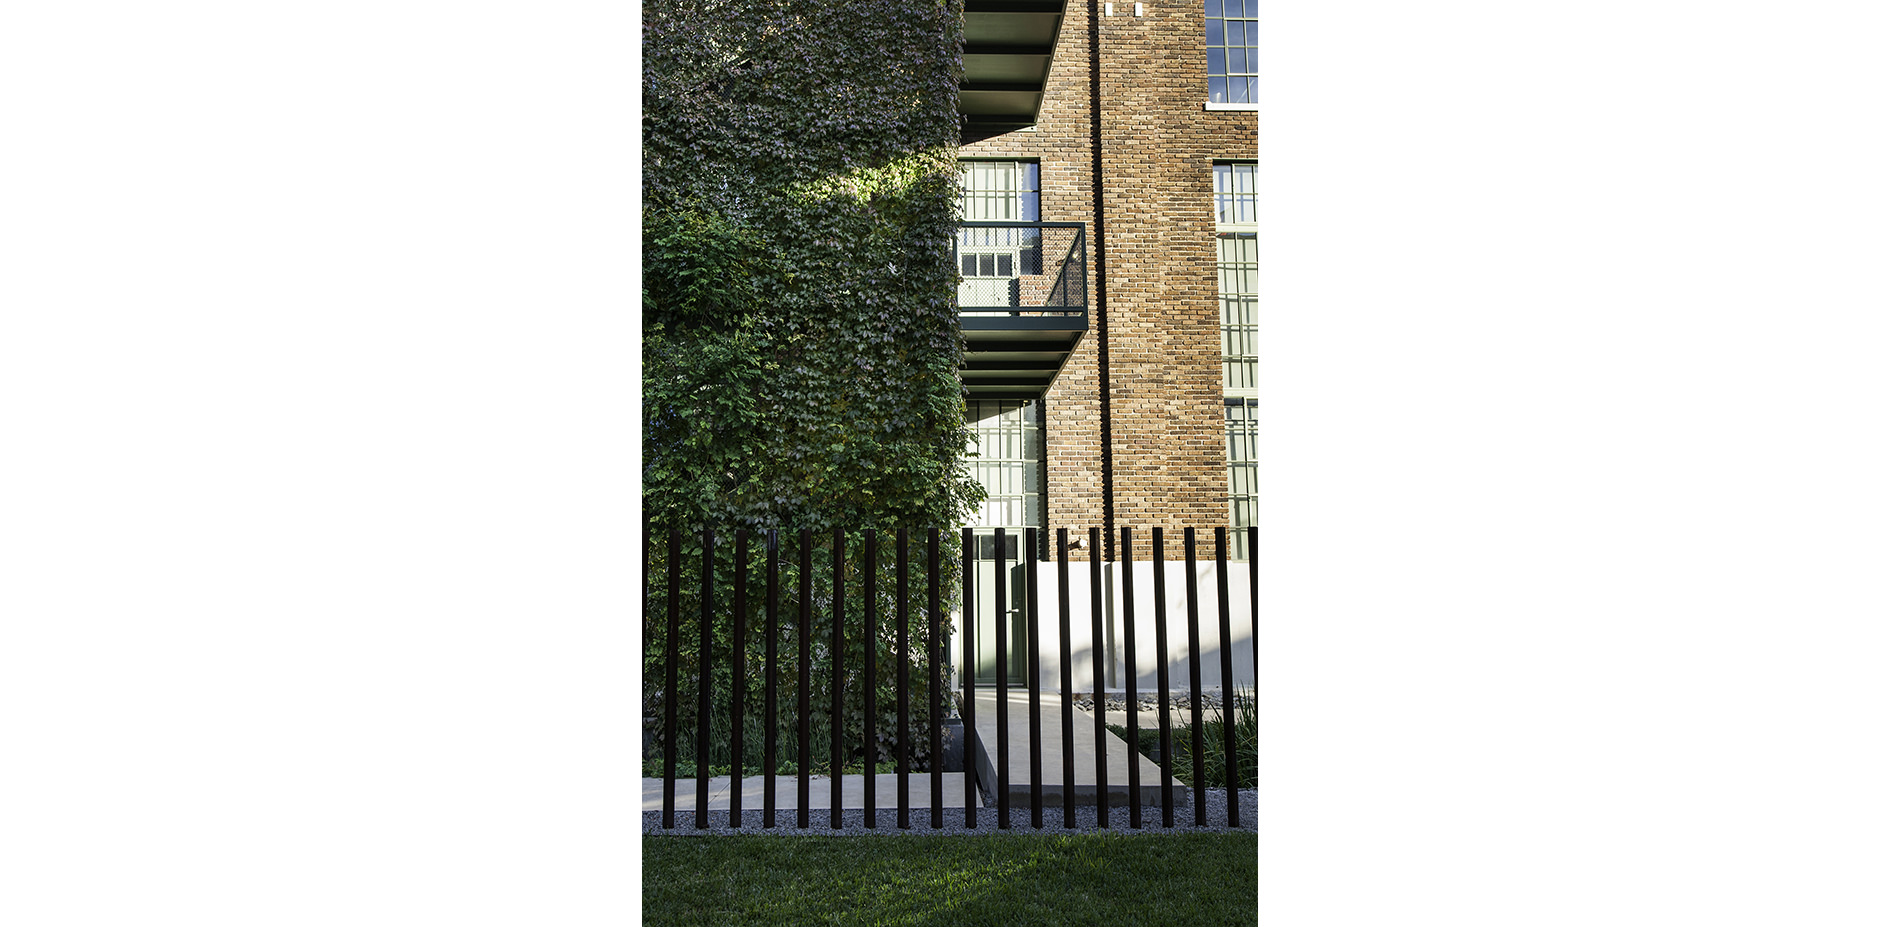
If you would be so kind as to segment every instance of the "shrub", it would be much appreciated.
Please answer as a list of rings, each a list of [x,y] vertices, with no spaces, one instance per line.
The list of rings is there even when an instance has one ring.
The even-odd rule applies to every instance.
[[[1159,728],[1143,728],[1138,731],[1138,752],[1170,771],[1173,777],[1191,786],[1193,782],[1193,763],[1191,713],[1175,709],[1170,717],[1172,757],[1163,759]],[[1252,696],[1237,696],[1234,717],[1238,788],[1256,788],[1258,781],[1258,727],[1257,706]],[[1205,787],[1226,787],[1225,729],[1230,720],[1215,702],[1215,717],[1203,719],[1202,738]],[[1107,730],[1127,742],[1128,736],[1126,727],[1109,723]]]

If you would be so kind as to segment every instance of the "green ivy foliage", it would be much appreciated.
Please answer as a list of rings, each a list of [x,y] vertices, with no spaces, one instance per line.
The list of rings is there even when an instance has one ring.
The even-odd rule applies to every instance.
[[[832,528],[882,531],[880,561],[890,563],[894,528],[910,528],[920,551],[922,528],[953,528],[983,496],[961,462],[967,439],[958,369],[963,344],[955,304],[957,87],[960,74],[961,2],[914,0],[894,5],[818,3],[813,0],[655,0],[644,5],[643,501],[657,532],[649,552],[658,565],[666,527],[694,533],[711,527],[720,533],[714,585],[716,693],[732,652],[732,532],[812,529],[827,541]],[[699,559],[686,556],[679,631],[688,651],[698,649]],[[748,602],[746,657],[762,672],[765,628],[762,585]],[[922,666],[924,576],[920,561],[908,589],[914,666]],[[650,628],[647,667],[650,697],[657,687],[665,628]],[[873,591],[883,615],[896,610],[896,579],[880,574]],[[813,566],[823,622],[830,622],[828,558]],[[877,680],[879,709],[895,712],[894,677]],[[847,610],[846,638],[862,645],[862,605]],[[764,542],[755,539],[746,565],[753,578],[765,573]],[[794,603],[775,629],[782,658],[787,651]],[[649,584],[649,614],[664,615],[663,589]],[[946,553],[945,581],[955,602],[956,557]],[[880,647],[894,647],[893,618],[881,621]],[[763,717],[763,702],[747,706],[748,717]],[[894,672],[894,649],[877,662]]]

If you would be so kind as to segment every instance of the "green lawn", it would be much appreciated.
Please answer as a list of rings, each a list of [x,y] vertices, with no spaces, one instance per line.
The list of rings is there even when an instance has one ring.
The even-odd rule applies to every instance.
[[[1098,925],[1174,927],[1253,925],[1257,919],[1256,837],[1253,833],[1140,835],[1099,833],[1078,835],[794,837],[769,836],[643,837],[644,924],[648,927],[675,925],[904,925],[908,927],[1094,927]]]

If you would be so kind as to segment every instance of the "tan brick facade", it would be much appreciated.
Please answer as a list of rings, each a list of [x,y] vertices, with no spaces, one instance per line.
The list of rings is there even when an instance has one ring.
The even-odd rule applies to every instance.
[[[1040,161],[1042,219],[1089,223],[1089,273],[1107,277],[1090,281],[1090,328],[1045,396],[1046,525],[1084,539],[1089,526],[1133,526],[1136,557],[1148,555],[1147,529],[1161,525],[1178,545],[1178,527],[1195,526],[1211,554],[1213,527],[1226,524],[1228,487],[1222,393],[1220,312],[1216,292],[1213,163],[1256,158],[1257,115],[1250,111],[1206,111],[1205,18],[1200,0],[1145,2],[1138,18],[1132,2],[1118,2],[1111,17],[1100,3],[1069,0],[1038,125],[992,138],[966,138],[960,157],[1034,159]],[[1096,116],[1093,95],[1099,89],[1101,212],[1096,201]],[[1111,479],[1115,506],[1110,518],[1103,513],[1105,482]],[[1099,46],[1099,83],[1091,82],[1092,45]]]

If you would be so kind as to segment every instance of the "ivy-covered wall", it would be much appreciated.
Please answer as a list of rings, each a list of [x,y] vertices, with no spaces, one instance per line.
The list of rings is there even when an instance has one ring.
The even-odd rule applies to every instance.
[[[960,7],[930,0],[891,4],[843,4],[797,0],[739,3],[661,2],[646,5],[645,87],[645,505],[658,521],[696,528],[951,527],[977,495],[962,468],[964,422],[957,370],[961,345],[954,300],[956,94],[960,56]]]
[[[965,429],[958,369],[961,350],[951,249],[955,227],[961,1],[917,0],[878,5],[786,0],[737,2],[652,0],[644,7],[644,505],[656,528],[781,531],[846,529],[953,528],[982,494],[964,470]],[[729,620],[719,621],[719,660],[730,654]],[[656,641],[649,639],[647,679],[657,681]],[[753,577],[763,574],[762,543],[754,542]],[[684,641],[697,642],[695,617],[679,628]],[[922,608],[920,554],[911,602]],[[912,614],[913,641],[925,640],[921,614]],[[946,544],[947,569],[954,575],[954,544]]]

